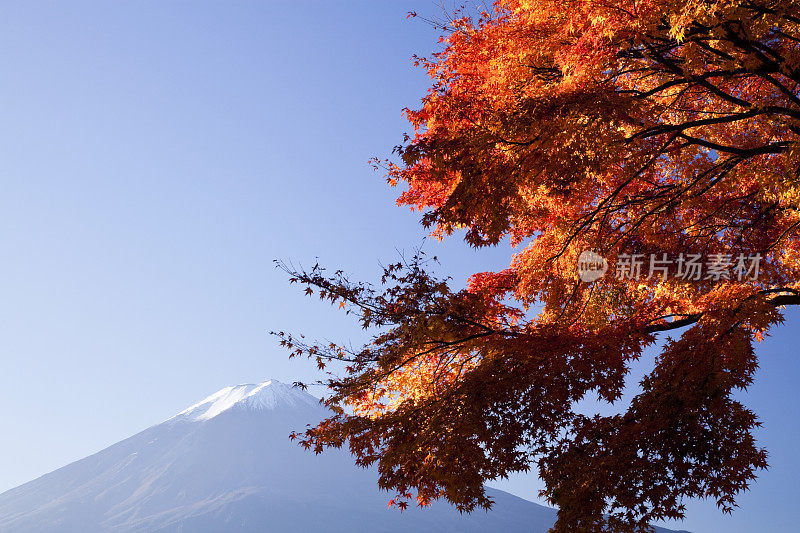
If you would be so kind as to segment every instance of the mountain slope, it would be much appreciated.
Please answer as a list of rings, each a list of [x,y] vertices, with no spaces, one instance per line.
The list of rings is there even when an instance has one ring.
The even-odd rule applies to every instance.
[[[334,450],[315,457],[289,441],[288,433],[326,415],[313,396],[275,381],[228,387],[167,420],[99,452],[0,495],[0,532],[71,533],[140,531],[217,533],[255,531],[259,532],[308,531],[342,532],[351,531],[398,532],[402,531],[461,532],[491,531],[545,533],[555,518],[553,510],[496,490],[489,491],[496,502],[494,510],[462,516],[444,503],[437,503],[427,510],[411,509],[403,513],[385,508],[389,495],[377,491],[375,472],[355,468],[348,454]]]

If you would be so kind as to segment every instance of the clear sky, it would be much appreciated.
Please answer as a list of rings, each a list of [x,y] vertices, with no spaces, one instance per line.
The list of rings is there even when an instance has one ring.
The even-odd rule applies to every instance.
[[[276,2],[175,0],[67,2],[5,1],[0,6],[0,365],[0,490],[5,490],[96,451],[168,417],[224,386],[273,378],[288,382],[315,377],[310,363],[288,360],[267,331],[286,329],[325,338],[360,339],[358,327],[327,306],[302,297],[271,264],[276,257],[310,265],[316,259],[369,280],[378,274],[379,265],[420,244],[424,236],[416,214],[394,206],[395,193],[365,162],[372,156],[388,156],[407,128],[400,109],[417,106],[427,86],[423,72],[411,66],[410,55],[432,51],[438,34],[423,23],[404,18],[409,10],[436,16],[438,1]],[[755,386],[742,398],[762,416],[761,443],[769,448],[772,467],[741,500],[741,510],[725,519],[708,503],[692,504],[684,528],[698,532],[795,531],[798,485],[797,357],[799,313],[789,312],[786,325],[760,346],[761,368]],[[469,272],[500,267],[510,254],[506,249],[474,251],[455,241],[424,245],[460,283]],[[533,500],[540,484],[532,474],[498,485]]]

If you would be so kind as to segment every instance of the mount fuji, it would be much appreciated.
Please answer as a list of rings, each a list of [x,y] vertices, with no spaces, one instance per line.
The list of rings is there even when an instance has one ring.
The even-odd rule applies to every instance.
[[[462,515],[441,501],[426,509],[387,510],[388,493],[378,491],[375,471],[356,468],[347,452],[334,449],[315,456],[290,441],[287,434],[326,417],[326,411],[312,395],[274,380],[257,384],[227,387],[167,420],[103,450],[0,495],[0,532],[15,533],[171,532],[204,533],[250,532],[464,532],[545,533],[555,520],[554,510],[494,489],[487,490],[496,502],[491,511]]]

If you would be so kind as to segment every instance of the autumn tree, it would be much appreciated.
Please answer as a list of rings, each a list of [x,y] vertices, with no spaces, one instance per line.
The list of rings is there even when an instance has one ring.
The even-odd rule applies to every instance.
[[[280,334],[293,355],[309,355],[322,366],[339,361],[323,382],[332,391],[324,400],[335,414],[298,437],[314,451],[347,445],[359,465],[377,465],[380,486],[396,493],[401,508],[413,497],[422,505],[442,497],[465,511],[491,506],[482,483],[534,467],[545,484],[543,495],[559,508],[556,532],[643,531],[653,520],[682,518],[686,498],[711,498],[726,512],[768,461],[752,435],[758,418],[732,395],[751,384],[757,363],[753,343],[782,321],[781,306],[800,303],[800,211],[800,4],[786,0],[498,0],[490,12],[460,13],[444,26],[440,51],[417,61],[430,75],[431,86],[419,109],[405,111],[414,131],[384,164],[389,185],[401,187],[398,203],[422,211],[422,223],[438,238],[461,234],[471,246],[514,246],[509,266],[500,272],[476,272],[463,290],[431,274],[422,255],[386,267],[380,285],[360,283],[318,267],[308,270],[288,269],[293,280],[356,316],[375,336],[362,348],[310,343],[289,334]],[[661,337],[661,352],[630,403],[619,405],[631,364]],[[619,414],[606,416],[582,414],[576,405],[587,398],[616,404]],[[604,258],[609,270],[597,279],[582,280],[578,266],[588,259],[601,275]]]

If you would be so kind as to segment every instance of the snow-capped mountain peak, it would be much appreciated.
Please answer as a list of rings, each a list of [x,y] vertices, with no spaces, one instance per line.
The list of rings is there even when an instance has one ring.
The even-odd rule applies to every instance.
[[[546,533],[555,521],[556,511],[487,487],[487,493],[495,502],[491,512],[462,513],[440,501],[425,509],[410,508],[402,513],[387,508],[388,494],[378,489],[378,471],[355,467],[348,450],[330,449],[321,455],[308,452],[287,436],[307,424],[314,424],[330,414],[312,395],[273,380],[255,384],[226,387],[166,422],[158,424],[101,451],[0,495],[0,532],[5,533],[179,533],[222,533],[305,532],[348,533],[355,531],[441,533],[480,533],[492,530],[507,533]],[[658,533],[674,533],[657,528]]]
[[[202,400],[176,415],[173,419],[187,419],[201,421],[208,420],[235,407],[256,410],[274,409],[278,407],[290,407],[319,406],[318,399],[299,389],[275,380],[269,380],[256,384],[243,384],[226,387]]]

